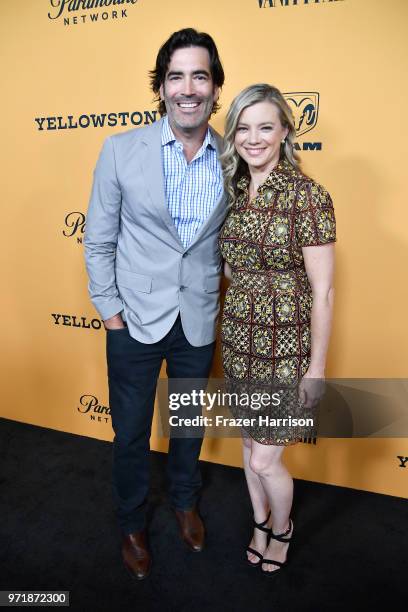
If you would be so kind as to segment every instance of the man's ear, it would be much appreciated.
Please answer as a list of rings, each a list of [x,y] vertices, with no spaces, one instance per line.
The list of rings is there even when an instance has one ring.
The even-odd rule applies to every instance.
[[[214,87],[214,102],[217,102],[219,98],[221,91],[220,87],[216,85]]]
[[[164,97],[164,89],[163,84],[162,84],[159,89],[159,94],[161,99],[165,98]]]

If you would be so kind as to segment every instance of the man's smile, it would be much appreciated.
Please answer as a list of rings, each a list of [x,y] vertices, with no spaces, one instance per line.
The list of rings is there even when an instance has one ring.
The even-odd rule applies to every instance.
[[[200,104],[200,102],[178,102],[177,105],[179,108],[186,109],[193,109],[197,108]]]

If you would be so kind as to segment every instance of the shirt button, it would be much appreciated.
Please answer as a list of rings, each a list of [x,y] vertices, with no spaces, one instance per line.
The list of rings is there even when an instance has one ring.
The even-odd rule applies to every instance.
[[[186,288],[187,290],[187,287],[183,285],[180,286],[180,291],[183,292]]]

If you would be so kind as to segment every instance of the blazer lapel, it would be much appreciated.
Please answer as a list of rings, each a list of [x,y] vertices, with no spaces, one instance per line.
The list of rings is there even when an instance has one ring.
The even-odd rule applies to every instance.
[[[145,144],[146,153],[142,161],[142,170],[148,191],[152,201],[158,213],[164,222],[171,234],[175,239],[180,247],[184,250],[183,246],[173,221],[167,207],[165,194],[163,168],[161,150],[161,135],[162,119],[153,124],[146,132],[142,139]]]

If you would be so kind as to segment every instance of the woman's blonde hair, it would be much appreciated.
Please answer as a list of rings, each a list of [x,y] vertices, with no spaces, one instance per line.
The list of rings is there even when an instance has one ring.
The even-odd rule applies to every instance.
[[[237,153],[234,142],[238,121],[243,110],[257,103],[267,101],[272,103],[278,108],[280,121],[283,127],[288,128],[288,132],[285,142],[281,145],[280,160],[285,159],[296,169],[300,169],[300,159],[294,148],[294,142],[296,135],[293,116],[290,107],[281,93],[276,87],[266,84],[255,84],[246,88],[237,95],[233,101],[226,116],[226,120],[224,140],[224,151],[220,158],[223,170],[226,193],[230,196],[231,205],[237,196],[236,188],[238,180],[244,175],[248,175],[248,167],[246,163]]]

